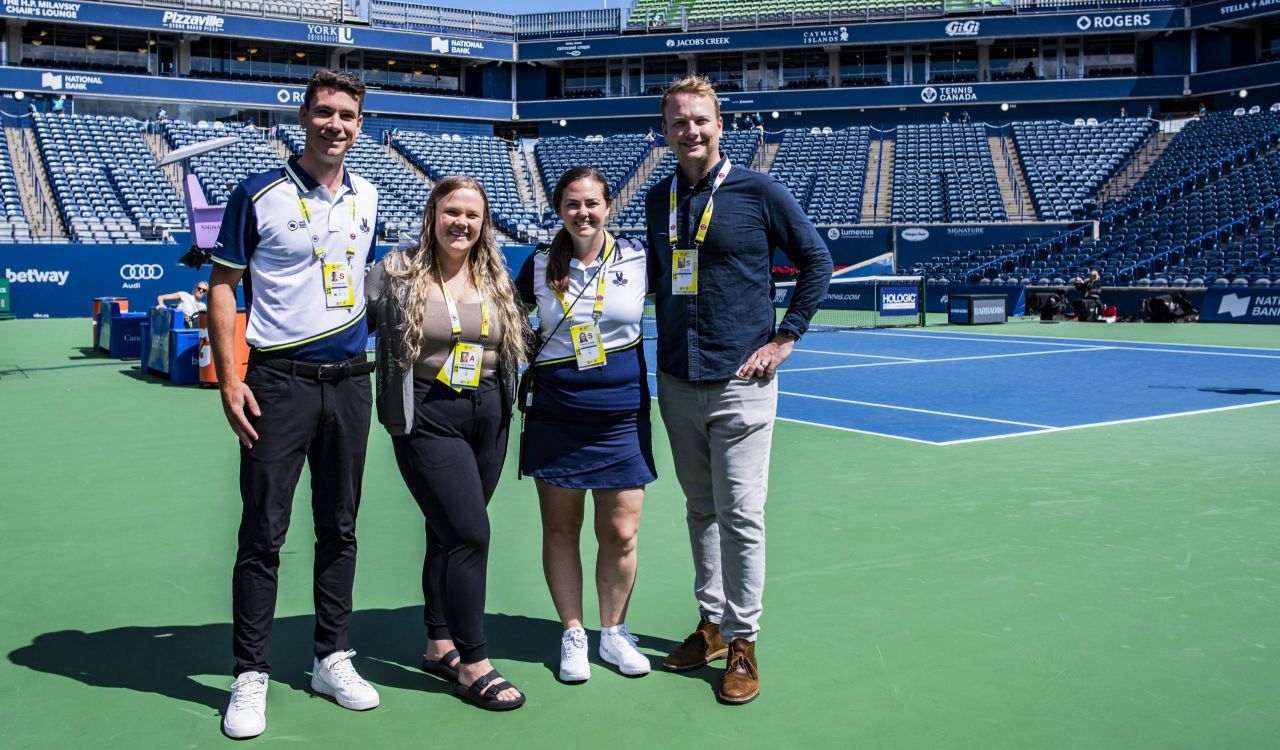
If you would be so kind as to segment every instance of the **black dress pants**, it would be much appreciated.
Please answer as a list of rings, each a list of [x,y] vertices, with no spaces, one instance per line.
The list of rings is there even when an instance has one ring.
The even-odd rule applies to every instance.
[[[509,421],[505,419],[500,386],[496,378],[483,379],[477,391],[458,393],[436,381],[414,379],[414,424],[410,435],[393,437],[394,452],[400,471],[426,520],[426,553],[423,569],[424,619],[429,639],[453,639],[463,663],[475,663],[486,658],[483,624],[490,529],[486,507],[497,486],[506,453]]]
[[[368,373],[325,382],[251,363],[245,379],[261,410],[261,417],[250,419],[259,437],[251,450],[241,446],[240,484],[243,506],[233,578],[233,650],[236,676],[247,671],[269,672],[268,658],[277,592],[279,553],[285,541],[295,491],[305,459],[309,463],[315,533],[313,588],[315,615],[314,647],[317,658],[349,648],[348,633],[357,550],[355,530],[370,421],[372,396]]]

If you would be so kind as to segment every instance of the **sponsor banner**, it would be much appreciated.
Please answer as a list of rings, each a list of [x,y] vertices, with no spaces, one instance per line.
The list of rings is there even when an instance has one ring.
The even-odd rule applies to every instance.
[[[1022,316],[1025,312],[1026,288],[1020,285],[996,286],[963,285],[957,284],[929,284],[926,281],[925,308],[927,312],[945,312],[949,314],[959,306],[968,315],[969,303],[968,298],[973,296],[988,297],[995,295],[1004,295],[1003,308],[1011,316]]]
[[[899,274],[917,263],[929,262],[933,258],[959,252],[976,250],[992,244],[1012,243],[1066,231],[1072,225],[1063,223],[1033,223],[1019,224],[1000,223],[996,224],[948,224],[902,225],[895,227],[895,243],[894,247],[896,264]]]
[[[1214,322],[1264,323],[1280,324],[1280,288],[1261,288],[1211,287],[1206,290],[1200,309],[1200,320]]]
[[[545,60],[578,57],[613,57],[727,49],[741,50],[833,46],[975,38],[1054,36],[1160,30],[1183,28],[1183,12],[1181,8],[1111,12],[1027,14],[1008,17],[972,19],[959,21],[939,19],[882,23],[862,23],[826,26],[663,34],[657,33],[619,37],[594,37],[587,43],[572,45],[560,40],[524,42],[519,45],[520,60]]]
[[[150,100],[173,100],[255,107],[297,107],[302,104],[305,87],[189,79],[109,74],[86,74],[48,69],[0,67],[0,89],[38,91],[117,97],[143,97]],[[364,110],[378,113],[494,120],[510,120],[513,103],[506,101],[375,91],[369,91]]]
[[[177,263],[186,245],[0,245],[0,272],[10,283],[13,313],[18,317],[90,317],[93,298],[111,296],[128,298],[130,310],[144,310],[155,305],[157,295],[180,291],[189,292],[198,280],[208,280],[209,268],[197,271]]]
[[[190,9],[183,10],[125,7],[93,2],[63,2],[59,0],[5,0],[2,11],[5,17],[69,21],[87,25],[225,36],[237,38],[306,43],[366,49],[440,54],[507,61],[514,60],[514,45],[512,41],[466,38],[455,35],[431,35],[328,23],[304,22],[242,16]]]
[[[920,302],[918,289],[908,286],[886,286],[879,289],[878,300],[878,311],[883,316],[895,316],[918,315]]]
[[[1107,100],[1143,100],[1182,96],[1185,77],[1180,75],[1122,78],[979,83],[961,85],[860,87],[725,93],[720,95],[721,110],[726,114],[775,110],[783,111],[925,106],[946,107],[952,105],[938,101],[927,102],[923,89],[932,88],[938,97],[946,97],[948,102],[961,100],[993,106],[1006,101],[1064,102]],[[657,95],[567,100],[522,101],[518,105],[520,118],[526,120],[586,119],[628,117],[657,117]]]
[[[1204,26],[1226,21],[1273,13],[1280,11],[1280,0],[1223,0],[1215,2],[1193,5],[1190,10],[1191,25],[1195,27]]]

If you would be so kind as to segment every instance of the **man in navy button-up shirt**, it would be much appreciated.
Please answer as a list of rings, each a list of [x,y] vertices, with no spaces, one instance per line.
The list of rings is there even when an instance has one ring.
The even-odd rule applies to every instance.
[[[723,703],[738,704],[753,701],[760,689],[755,653],[764,582],[764,507],[777,388],[774,372],[789,355],[825,295],[832,269],[830,253],[797,202],[775,178],[723,160],[718,149],[722,126],[718,99],[706,78],[693,76],[674,82],[661,100],[665,138],[679,162],[674,176],[657,184],[646,197],[647,235],[658,328],[659,407],[669,435],[677,476],[684,492],[695,568],[695,594],[701,615],[698,628],[663,661],[666,670],[688,671],[723,656],[730,657],[718,696]],[[795,293],[781,324],[776,326],[770,270],[774,249],[780,249],[800,270]],[[695,273],[672,274],[675,260]],[[677,195],[673,219],[670,202],[673,184]]]

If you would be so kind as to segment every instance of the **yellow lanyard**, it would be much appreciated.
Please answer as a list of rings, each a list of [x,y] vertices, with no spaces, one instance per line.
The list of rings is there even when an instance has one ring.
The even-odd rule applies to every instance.
[[[713,214],[714,194],[728,175],[732,167],[730,160],[726,158],[723,166],[712,183],[711,192],[701,217],[697,231],[694,238],[694,249],[698,249],[704,243]],[[677,206],[677,181],[679,174],[679,168],[671,177],[669,193],[669,243],[673,250],[679,246],[678,233]]]
[[[327,254],[327,250],[321,247],[318,233],[312,233],[310,223],[313,217],[302,194],[299,193],[297,201],[303,221],[304,228],[312,245],[314,255],[325,262]],[[357,212],[357,203],[354,193],[348,193],[348,199],[350,206],[351,220],[348,230],[348,235],[353,235],[356,224]],[[349,244],[346,249],[348,265],[352,264],[356,251],[355,247]]]
[[[605,270],[615,246],[614,238],[606,232],[606,241],[605,248],[602,254],[601,263],[595,274],[596,280],[596,292],[592,315],[593,322],[598,322],[602,315],[606,288]],[[574,320],[574,315],[570,305],[566,300],[564,294],[557,288],[553,287],[553,291],[562,308],[565,320]]]
[[[460,340],[462,332],[458,310],[451,293],[444,281],[437,262],[437,273],[440,279],[441,287],[450,318],[452,337],[455,342]],[[473,282],[480,296],[481,328],[480,339],[481,343],[487,340],[490,330],[490,323],[486,304],[478,282],[473,273]]]

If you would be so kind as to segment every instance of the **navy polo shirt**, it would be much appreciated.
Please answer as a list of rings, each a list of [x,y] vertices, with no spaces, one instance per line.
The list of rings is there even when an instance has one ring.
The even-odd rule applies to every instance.
[[[674,296],[671,292],[671,253],[668,236],[670,180],[661,180],[646,196],[647,238],[650,255],[650,289],[655,292],[659,371],[688,381],[709,382],[730,380],[752,352],[767,343],[775,332],[774,287],[771,274],[773,252],[780,249],[799,270],[795,293],[778,328],[802,337],[827,290],[833,267],[829,250],[796,200],[775,177],[735,164],[715,194],[713,217],[698,259],[698,294]],[[692,247],[692,239],[711,192],[711,183],[723,164],[723,160],[691,187],[677,167],[677,220],[680,248]]]

